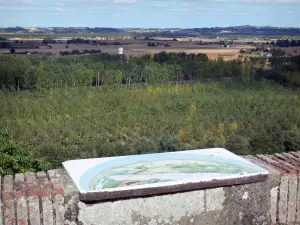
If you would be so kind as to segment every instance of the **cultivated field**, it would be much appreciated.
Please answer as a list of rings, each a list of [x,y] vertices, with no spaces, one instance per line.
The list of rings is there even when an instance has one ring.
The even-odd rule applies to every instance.
[[[237,38],[223,37],[214,38],[204,37],[184,37],[176,38],[177,41],[173,41],[173,38],[167,37],[154,37],[150,40],[138,39],[134,40],[133,37],[127,36],[88,36],[86,33],[86,36],[78,36],[88,40],[95,40],[106,43],[105,45],[81,44],[69,44],[67,47],[67,40],[74,38],[70,35],[61,36],[57,39],[62,43],[54,44],[44,45],[42,36],[32,36],[24,38],[16,37],[10,37],[9,42],[14,43],[15,41],[27,43],[32,43],[39,46],[39,48],[16,48],[16,52],[33,52],[53,54],[59,53],[61,51],[84,50],[100,50],[105,53],[114,54],[118,54],[118,48],[122,47],[124,49],[124,53],[128,56],[138,56],[146,54],[154,54],[162,51],[171,52],[184,52],[188,54],[192,53],[196,54],[200,53],[207,54],[210,59],[214,59],[220,56],[225,60],[229,60],[238,58],[239,52],[242,49],[254,49],[262,43],[274,41],[277,40],[265,37],[256,38],[244,37]],[[299,55],[300,51],[300,47],[289,47],[281,49],[286,52],[286,55]],[[0,54],[4,53],[9,54],[11,49],[0,49]],[[220,43],[222,42],[227,44],[231,43],[229,48],[222,47],[221,44],[213,44],[216,43]],[[157,46],[151,47],[148,46],[148,42],[158,44]],[[122,45],[115,45],[114,42],[120,42]],[[203,43],[203,45],[198,45],[199,41]],[[164,47],[167,43],[171,47]],[[124,40],[128,38],[129,40]]]
[[[118,48],[122,47],[124,49],[124,53],[129,56],[136,56],[146,54],[154,54],[162,51],[171,52],[185,52],[189,54],[192,53],[196,54],[201,53],[207,54],[209,58],[213,59],[221,56],[225,59],[233,59],[237,57],[241,48],[246,49],[252,48],[255,46],[247,45],[242,45],[238,44],[234,45],[229,48],[225,48],[218,45],[201,45],[197,44],[197,41],[179,41],[157,40],[152,40],[149,42],[164,44],[169,44],[171,47],[164,47],[159,45],[154,47],[148,47],[147,45],[149,41],[145,40],[124,40],[118,41],[122,45],[114,45],[113,42],[115,41],[102,41],[108,43],[107,45],[98,45],[98,46],[91,44],[69,44],[67,49],[66,39],[61,39],[62,44],[48,44],[53,48],[50,48],[45,45],[43,45],[42,40],[36,39],[31,40],[24,40],[24,42],[31,42],[35,44],[39,45],[40,48],[16,48],[16,52],[23,52],[28,51],[28,52],[49,53],[55,54],[61,51],[84,50],[92,50],[90,49],[100,50],[105,53],[116,54],[118,53]],[[10,53],[10,49],[0,49],[0,54],[6,53],[6,54]],[[210,39],[210,42],[219,41],[216,39]]]
[[[287,55],[295,56],[300,54],[300,47],[283,47],[281,48],[286,54]]]
[[[237,58],[241,47],[223,48],[221,48],[212,46],[209,48],[197,48],[193,49],[187,48],[164,48],[163,51],[170,52],[185,52],[188,54],[194,53],[195,54],[202,53],[207,54],[208,57],[212,59],[219,58],[217,57],[221,56],[226,60],[233,59]],[[150,54],[158,53],[158,52],[162,51],[162,49],[140,48],[138,49],[132,49],[131,51],[138,53],[145,54],[145,53]],[[251,48],[250,46],[243,46],[244,49]]]

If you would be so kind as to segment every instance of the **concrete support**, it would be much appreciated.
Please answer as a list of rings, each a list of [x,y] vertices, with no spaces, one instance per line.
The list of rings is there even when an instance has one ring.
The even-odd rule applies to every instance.
[[[126,225],[143,224],[190,224],[190,220],[195,224],[199,224],[200,218],[203,222],[204,217],[200,217],[205,214],[204,190],[200,191],[196,191],[151,197],[152,198],[139,198],[119,201],[107,202],[89,205],[82,202],[79,203],[79,224],[86,225],[90,225],[95,224],[99,225],[118,224]],[[218,201],[216,208],[222,208],[222,202]],[[219,189],[219,193],[224,194],[223,190]]]
[[[207,211],[218,210],[222,209],[222,203],[224,202],[225,198],[224,193],[225,195],[223,188],[217,188],[213,189],[209,189],[205,190],[206,204],[206,209]]]

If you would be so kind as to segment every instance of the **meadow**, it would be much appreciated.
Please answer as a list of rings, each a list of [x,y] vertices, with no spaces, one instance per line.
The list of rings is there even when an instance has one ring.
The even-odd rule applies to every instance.
[[[23,91],[17,92],[0,91],[0,130],[15,147],[17,145],[30,150],[30,155],[37,159],[42,158],[48,163],[47,168],[53,168],[59,166],[62,161],[79,158],[84,158],[172,151],[214,147],[224,147],[238,154],[248,154],[269,153],[296,150],[300,149],[300,98],[298,92],[267,81],[247,83],[212,83],[208,84],[198,83],[186,85],[143,86],[137,87],[91,87],[59,88],[42,91]]]

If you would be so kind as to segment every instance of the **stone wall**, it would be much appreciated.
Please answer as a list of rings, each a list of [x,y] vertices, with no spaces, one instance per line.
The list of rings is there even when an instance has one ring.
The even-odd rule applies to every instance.
[[[220,224],[239,224],[243,225],[252,224],[300,224],[300,188],[299,184],[300,160],[300,151],[282,154],[268,155],[246,156],[245,158],[269,171],[269,176],[267,181],[249,184],[209,189],[162,195],[92,203],[87,204],[79,201],[77,189],[64,169],[51,170],[47,172],[29,173],[4,176],[0,180],[1,205],[0,210],[0,225],[26,224],[31,225],[65,224],[104,225],[137,225],[142,224],[157,225],[176,224],[180,225],[193,224],[203,224],[207,225]]]

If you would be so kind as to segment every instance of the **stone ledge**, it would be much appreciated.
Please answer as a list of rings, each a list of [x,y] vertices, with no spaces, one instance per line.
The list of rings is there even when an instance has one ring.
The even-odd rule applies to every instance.
[[[64,169],[51,170],[47,172],[17,174],[13,176],[9,175],[0,177],[0,225],[29,224],[35,225],[42,224],[73,224],[106,224],[129,224],[202,224],[203,218],[209,224],[284,224],[300,224],[300,190],[298,186],[300,175],[300,152],[285,153],[270,155],[244,156],[245,158],[255,164],[268,170],[269,174],[267,181],[250,184],[238,185],[195,191],[191,191],[148,197],[144,197],[107,202],[102,202],[87,204],[79,201],[79,195],[76,187]],[[170,215],[174,210],[178,213],[177,217]]]

